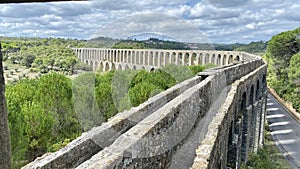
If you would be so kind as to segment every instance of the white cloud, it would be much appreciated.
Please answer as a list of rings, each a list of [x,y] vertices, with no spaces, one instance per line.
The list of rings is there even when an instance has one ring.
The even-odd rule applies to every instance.
[[[165,35],[184,42],[189,42],[187,41],[196,42],[207,42],[207,40],[202,34],[199,29],[184,20],[180,18],[167,15],[159,13],[139,13],[141,14],[136,14],[117,20],[116,21],[106,25],[100,29],[97,33],[93,35],[93,37],[104,36],[108,36],[119,39],[121,38],[125,39],[132,36],[137,35],[144,33],[157,33]]]
[[[297,0],[232,0],[225,1],[217,0],[175,0],[171,1],[167,0],[155,0],[151,1],[141,0],[104,0],[98,1],[73,2],[32,3],[28,4],[1,4],[0,11],[0,34],[7,36],[34,36],[45,37],[50,36],[59,37],[82,38],[88,39],[93,35],[97,35],[119,37],[125,38],[137,34],[148,32],[152,32],[161,33],[183,41],[202,41],[203,35],[207,35],[213,42],[233,43],[238,42],[247,42],[261,40],[269,40],[273,34],[299,27],[300,23],[300,2]]]
[[[97,0],[93,0],[91,1],[93,6],[99,9],[108,10],[122,10],[126,9],[127,10],[136,11],[148,9],[154,9],[161,6],[175,6],[187,4],[185,3],[188,1],[184,0],[171,0],[173,1],[167,0],[151,0],[153,1],[145,0],[137,0],[139,1],[133,0],[100,0],[102,1]]]
[[[223,0],[208,0],[208,2],[220,8],[236,7],[238,7],[246,4],[250,1],[248,0],[225,0],[227,1]]]

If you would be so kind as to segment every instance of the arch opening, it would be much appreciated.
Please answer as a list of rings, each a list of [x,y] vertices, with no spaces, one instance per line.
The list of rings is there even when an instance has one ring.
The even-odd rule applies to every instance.
[[[241,149],[241,161],[244,162],[247,160],[247,156],[248,144],[247,140],[248,134],[248,119],[247,104],[247,100],[246,93],[244,92],[242,97],[241,106],[241,111],[243,116],[242,119],[242,128]]]
[[[110,67],[108,62],[106,62],[105,65],[104,69],[105,73],[107,71],[109,71]]]
[[[217,57],[217,62],[216,62],[218,66],[221,66],[222,65],[221,62],[222,59],[220,58],[222,57],[221,54],[218,54]]]

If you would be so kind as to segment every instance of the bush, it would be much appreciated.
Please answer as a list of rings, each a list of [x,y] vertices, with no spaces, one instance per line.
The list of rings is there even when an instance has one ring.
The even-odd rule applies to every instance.
[[[36,73],[40,71],[36,68],[32,68],[31,67],[30,72],[33,72]]]
[[[113,116],[118,112],[115,106],[113,101],[111,87],[110,83],[100,83],[100,84],[96,86],[95,92],[97,104],[101,114],[105,119],[106,120]]]
[[[186,66],[179,66],[171,64],[169,64],[162,68],[162,70],[169,74],[172,77],[176,80],[176,83],[179,83],[194,76],[193,72]]]
[[[148,98],[154,96],[164,90],[160,88],[160,87],[153,84],[147,82],[143,82],[136,85],[132,88],[129,90],[129,94],[131,103],[133,106],[137,106],[142,103],[146,101]]]
[[[204,66],[200,65],[192,65],[194,66],[189,66],[189,68],[193,73],[195,75],[200,72],[201,72],[206,68]]]
[[[49,152],[53,152],[57,151],[62,148],[66,146],[67,144],[71,142],[71,139],[67,139],[69,138],[65,139],[64,141],[56,143],[49,147],[47,151]]]
[[[20,168],[20,163],[32,160],[37,157],[47,152],[47,150],[53,150],[58,147],[58,144],[53,146],[52,145],[66,139],[71,139],[77,136],[82,130],[80,125],[74,114],[72,100],[72,95],[71,80],[62,75],[52,73],[45,75],[38,79],[22,79],[14,84],[7,85],[6,91],[6,95],[9,114],[8,116],[9,121],[10,133],[13,137],[11,138],[12,154],[14,168]],[[59,145],[64,145],[64,142]]]
[[[74,67],[74,70],[81,70],[88,71],[92,71],[92,67],[82,62],[77,62]]]
[[[270,157],[270,153],[269,155],[265,149],[259,149],[256,155],[255,153],[250,154],[249,160],[247,161],[246,165],[244,165],[240,168],[245,169],[282,169],[281,165],[272,159]]]

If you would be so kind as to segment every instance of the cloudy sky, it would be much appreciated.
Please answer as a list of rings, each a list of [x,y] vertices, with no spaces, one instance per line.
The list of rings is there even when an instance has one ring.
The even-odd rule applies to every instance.
[[[154,33],[168,36],[183,42],[204,42],[227,43],[236,43],[234,42],[247,43],[253,41],[268,40],[274,35],[283,31],[294,29],[300,26],[300,0],[151,0],[93,0],[95,1],[73,2],[29,3],[30,4],[0,4],[0,36],[20,37],[57,37],[83,39],[88,39],[99,36],[107,36],[115,38],[125,38],[147,33]]]

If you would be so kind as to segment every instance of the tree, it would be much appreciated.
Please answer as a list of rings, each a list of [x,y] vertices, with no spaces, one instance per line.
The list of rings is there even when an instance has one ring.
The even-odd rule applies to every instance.
[[[176,80],[176,83],[179,83],[194,76],[193,72],[186,66],[179,66],[171,64],[169,64],[165,66],[162,70],[169,74],[171,76]]]
[[[290,65],[288,70],[289,84],[289,92],[286,93],[285,97],[292,102],[294,108],[298,110],[299,113],[300,111],[300,99],[299,101],[300,95],[300,68],[299,70],[300,64],[300,54],[296,54],[294,55],[293,55],[290,61]]]
[[[19,81],[14,85],[7,85],[6,92],[7,104],[9,113],[8,115],[9,121],[10,133],[13,137],[11,139],[12,156],[13,168],[20,168],[24,163],[26,159],[26,155],[29,149],[30,139],[26,133],[25,134],[26,122],[24,119],[24,115],[22,114],[24,106],[23,105],[33,102],[34,95],[38,86],[38,81],[35,79],[24,79]]]
[[[160,87],[150,83],[146,82],[143,82],[136,85],[132,88],[129,90],[129,94],[131,103],[133,106],[137,106],[142,103],[146,101],[148,98],[154,96],[164,90],[160,88]]]
[[[300,48],[299,40],[298,35],[299,37],[299,32],[298,32],[300,28],[297,29],[292,31],[283,32],[277,35],[273,36],[271,40],[268,43],[267,52],[271,54],[272,56],[273,57],[280,61],[284,61],[282,63],[282,67],[288,67],[289,65],[290,58],[295,54],[299,52]]]
[[[3,58],[2,59],[1,43],[0,46],[0,132],[1,130],[0,137],[0,168],[3,169],[11,169],[11,155],[10,138],[10,134],[8,124],[8,117],[6,101],[5,94],[5,84],[3,72],[3,66],[2,62]]]
[[[75,112],[78,119],[84,131],[87,131],[96,126],[101,125],[104,120],[102,115],[99,109],[96,104],[95,89],[95,74],[93,73],[85,73],[80,75],[73,80],[72,90],[73,96],[73,103]]]
[[[293,55],[290,61],[290,64],[288,74],[289,75],[290,83],[300,87],[300,80],[299,82],[300,78],[300,53]]]
[[[79,123],[74,113],[72,102],[72,95],[71,80],[62,75],[53,73],[53,74],[44,75],[39,79],[24,79],[14,84],[8,85],[6,95],[8,101],[9,119],[10,132],[14,137],[11,138],[13,168],[19,168],[27,162],[32,160],[38,156],[47,152],[47,150],[53,150],[53,143],[58,147],[62,141],[74,139],[82,131]]]
[[[97,104],[99,108],[101,114],[105,119],[106,120],[113,116],[118,112],[114,104],[112,96],[111,87],[110,83],[100,83],[95,89],[95,93]]]
[[[72,98],[72,85],[71,80],[63,75],[56,73],[52,73],[42,76],[39,80],[39,84],[35,94],[34,101],[40,102],[42,106],[46,112],[53,112],[57,119],[58,123],[57,127],[59,127],[54,131],[61,137],[68,137],[66,138],[72,137],[73,134],[80,131],[80,127],[73,109]]]
[[[66,67],[72,74],[74,70],[74,66],[75,66],[77,62],[77,58],[76,57],[72,57],[68,56],[70,57],[66,58]]]
[[[51,67],[51,71],[52,70],[55,63],[55,59],[52,57],[48,57],[46,60],[46,64]]]
[[[273,87],[274,87],[278,94],[282,96],[287,95],[285,94],[290,95],[288,93],[292,92],[290,86],[289,77],[288,72],[289,74],[290,59],[291,61],[292,56],[300,51],[300,42],[299,38],[300,32],[300,28],[297,28],[297,29],[280,33],[272,37],[272,38],[268,43],[267,51],[266,56],[269,62],[269,72],[271,72],[274,74],[269,74],[269,79],[274,79],[269,83]]]
[[[21,62],[22,65],[27,67],[27,68],[31,67],[31,66],[35,59],[35,56],[33,54],[27,53],[25,54],[24,54],[22,59]]]
[[[29,160],[33,160],[35,157],[40,156],[46,152],[47,152],[48,143],[49,144],[53,143],[54,138],[52,134],[56,121],[55,123],[54,115],[50,112],[45,112],[45,110],[39,103],[31,102],[33,103],[28,102],[28,103],[23,105],[21,113],[23,114],[25,124],[24,129],[25,133],[29,140],[28,151],[27,156]]]
[[[250,53],[256,53],[254,54],[261,53],[265,52],[267,47],[267,43],[263,41],[259,41],[257,42],[252,42],[246,45],[235,48],[234,51],[242,51]]]

